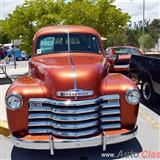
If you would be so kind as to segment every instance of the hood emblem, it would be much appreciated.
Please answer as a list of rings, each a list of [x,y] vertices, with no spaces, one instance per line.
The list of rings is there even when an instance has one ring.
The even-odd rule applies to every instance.
[[[64,91],[57,91],[56,94],[57,96],[62,97],[80,97],[87,96],[91,96],[95,93],[91,90],[87,90],[77,89],[70,89],[72,90]]]

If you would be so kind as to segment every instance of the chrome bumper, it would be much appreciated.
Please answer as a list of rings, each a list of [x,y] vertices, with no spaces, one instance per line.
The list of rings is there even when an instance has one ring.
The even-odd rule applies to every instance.
[[[126,69],[124,68],[129,68],[129,65],[114,65],[114,68],[117,69],[122,69],[120,68],[124,69],[122,68]]]
[[[59,142],[54,142],[51,137],[50,140],[46,141],[28,141],[22,140],[13,136],[11,136],[11,140],[12,140],[14,145],[17,147],[29,149],[33,149],[50,150],[52,153],[52,150],[57,149],[68,149],[79,148],[92,147],[101,145],[103,146],[103,150],[106,150],[106,145],[111,144],[123,142],[131,139],[135,138],[137,133],[138,127],[137,125],[134,129],[126,133],[121,134],[117,134],[104,136],[99,136],[90,138],[74,139],[63,139],[63,140]]]

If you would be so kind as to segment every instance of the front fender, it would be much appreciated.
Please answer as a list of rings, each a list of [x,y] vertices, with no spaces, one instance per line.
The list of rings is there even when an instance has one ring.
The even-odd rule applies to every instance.
[[[27,131],[28,127],[28,99],[31,98],[35,98],[44,97],[44,92],[43,90],[37,81],[31,77],[18,77],[11,85],[8,90],[6,94],[6,96],[13,93],[16,93],[21,95],[23,100],[23,105],[20,109],[12,111],[7,108],[7,115],[9,128],[12,134],[16,134],[16,132],[21,132],[21,134],[23,134]]]
[[[120,96],[120,101],[121,119],[121,126],[124,128],[130,129],[134,128],[135,124],[136,124],[137,118],[138,113],[139,105],[132,105],[128,103],[127,102],[125,98],[126,92],[131,89],[135,88],[138,89],[137,85],[130,79],[127,77],[121,74],[115,73],[111,73],[105,78],[104,78],[100,89],[102,94],[102,95],[115,94],[119,94]]]

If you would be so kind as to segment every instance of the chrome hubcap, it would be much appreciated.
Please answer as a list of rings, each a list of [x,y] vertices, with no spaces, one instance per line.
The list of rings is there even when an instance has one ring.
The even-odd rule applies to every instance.
[[[147,82],[145,82],[142,87],[143,97],[146,99],[144,100],[149,100],[151,96],[151,88],[149,83]]]

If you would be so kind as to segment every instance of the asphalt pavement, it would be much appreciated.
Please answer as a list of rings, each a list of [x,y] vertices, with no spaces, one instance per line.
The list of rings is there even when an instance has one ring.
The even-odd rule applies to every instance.
[[[94,160],[117,159],[156,159],[160,159],[160,117],[159,115],[160,105],[154,106],[146,106],[140,103],[140,107],[138,119],[138,126],[139,126],[137,138],[135,138],[129,141],[118,144],[110,145],[107,146],[107,151],[105,152],[102,151],[102,147],[97,147],[80,149],[60,150],[55,150],[55,156],[51,157],[49,151],[35,150],[30,150],[17,148],[12,145],[10,138],[0,135],[0,160],[48,160],[52,159],[57,160]],[[11,80],[14,80],[18,76],[22,75],[26,75],[28,70],[27,66],[27,62],[23,61],[18,62],[17,69],[11,68],[8,69],[8,73],[11,77]],[[6,79],[1,78],[0,93],[0,102],[1,106],[0,111],[0,118],[6,120],[5,110],[4,103],[4,96],[10,82],[7,83]]]

